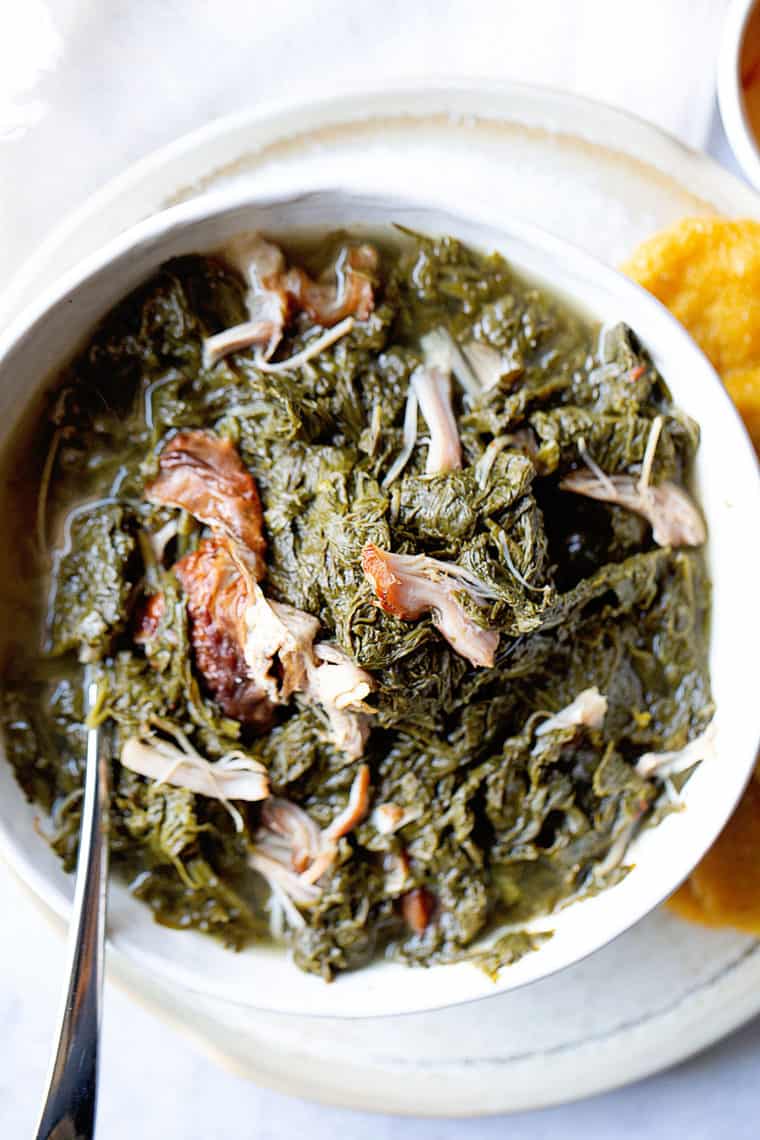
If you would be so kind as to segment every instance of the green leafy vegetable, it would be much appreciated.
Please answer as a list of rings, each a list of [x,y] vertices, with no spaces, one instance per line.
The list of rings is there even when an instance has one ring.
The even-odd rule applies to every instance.
[[[123,630],[128,619],[130,598],[134,582],[132,563],[135,550],[134,536],[128,531],[129,517],[120,505],[95,503],[73,514],[70,526],[70,550],[59,559],[54,579],[57,602],[51,613],[50,652],[58,656],[76,648],[81,661],[91,661],[107,655],[117,634]],[[92,559],[94,549],[99,554],[96,573]]]
[[[203,339],[247,318],[246,284],[220,256],[176,259],[116,307],[65,373],[38,445],[43,455],[55,430],[45,508],[55,542],[48,597],[39,599],[39,624],[48,631],[45,654],[31,652],[39,631],[31,627],[7,669],[2,715],[7,755],[26,794],[52,812],[51,841],[69,868],[76,860],[84,745],[81,662],[90,663],[103,689],[102,713],[114,728],[113,866],[164,925],[211,932],[236,949],[275,932],[291,944],[297,964],[328,979],[383,952],[415,965],[469,959],[493,975],[546,938],[514,927],[624,875],[628,840],[657,811],[663,781],[636,774],[642,753],[678,750],[705,727],[712,713],[706,654],[710,588],[701,551],[656,546],[645,518],[621,506],[566,493],[559,480],[591,461],[605,474],[641,478],[654,421],[663,418],[648,478],[687,487],[699,432],[672,404],[665,384],[630,329],[593,329],[564,304],[518,278],[499,255],[483,256],[453,240],[404,235],[381,246],[371,314],[297,370],[265,371],[253,346],[206,368]],[[372,673],[368,736],[360,763],[347,758],[329,732],[329,716],[305,682],[274,708],[267,732],[225,716],[195,659],[196,630],[173,566],[209,535],[191,514],[145,499],[163,447],[177,429],[202,429],[231,441],[260,489],[267,547],[264,595],[316,617],[325,661],[361,666]],[[241,757],[265,765],[274,799],[234,807],[171,783],[155,784],[118,763],[125,740],[144,735],[190,743],[213,763]],[[447,577],[457,614],[497,640],[494,667],[475,667],[443,637],[434,604],[413,614],[384,603],[361,565],[366,545],[396,554],[425,557],[432,587]],[[428,425],[408,397],[425,335],[442,328],[474,371],[451,387],[462,469],[427,475]],[[320,290],[333,281],[347,239],[336,234],[298,252]],[[273,361],[286,359],[322,334],[307,311],[291,304],[289,322]],[[221,660],[249,669],[242,624],[211,630]],[[602,719],[573,720],[576,698],[593,688],[607,701]],[[293,864],[279,862],[269,878],[250,866],[253,852],[263,868],[291,842]],[[360,792],[359,763],[369,765],[369,791]],[[282,687],[283,661],[272,659],[273,677]],[[322,867],[308,883],[302,867]],[[281,821],[273,834],[266,811]]]

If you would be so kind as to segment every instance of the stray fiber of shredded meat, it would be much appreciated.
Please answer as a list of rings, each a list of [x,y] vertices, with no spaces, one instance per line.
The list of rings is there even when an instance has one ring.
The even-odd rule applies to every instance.
[[[107,315],[88,344],[64,370],[19,469],[35,489],[36,533],[19,523],[19,563],[38,590],[6,668],[2,719],[7,755],[26,794],[50,812],[49,839],[68,869],[75,864],[83,781],[85,668],[99,685],[98,718],[112,743],[111,849],[114,871],[166,926],[204,931],[236,949],[271,937],[289,946],[297,965],[328,980],[382,955],[416,966],[467,960],[494,975],[550,936],[551,912],[573,898],[614,884],[626,873],[630,841],[676,806],[685,766],[706,760],[712,709],[707,657],[710,587],[702,552],[706,527],[689,485],[699,430],[675,405],[646,351],[625,325],[593,327],[567,304],[519,277],[499,254],[482,255],[451,238],[397,232],[369,242],[329,233],[294,247],[249,233],[213,254],[172,260]]]

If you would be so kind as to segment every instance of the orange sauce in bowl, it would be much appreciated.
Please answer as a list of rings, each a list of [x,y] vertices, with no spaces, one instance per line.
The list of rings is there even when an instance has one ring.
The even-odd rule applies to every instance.
[[[687,219],[641,243],[622,270],[657,297],[680,320],[714,365],[739,411],[760,457],[760,223],[750,220],[730,220],[716,217]],[[709,926],[728,926],[760,936],[760,765],[736,810],[714,845],[686,882],[671,897],[668,904],[681,917]],[[757,115],[752,125],[760,141],[760,4],[753,12],[745,39],[746,49],[753,48],[752,66],[747,72],[747,111]]]
[[[686,882],[671,897],[668,904],[674,912],[689,920],[712,926],[728,926],[760,936],[760,782],[756,773],[748,786],[733,816],[716,842]]]
[[[755,4],[749,18],[742,42],[739,63],[739,73],[745,113],[754,137],[760,147],[760,5]]]

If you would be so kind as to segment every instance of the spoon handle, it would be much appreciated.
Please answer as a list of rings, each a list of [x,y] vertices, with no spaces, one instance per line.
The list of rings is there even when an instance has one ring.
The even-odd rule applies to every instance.
[[[90,1140],[94,1135],[102,994],[108,854],[107,829],[109,793],[109,760],[108,733],[99,727],[88,730],[85,784],[75,890],[69,937],[69,982],[60,1018],[59,1037],[50,1072],[47,1093],[37,1132],[37,1140]],[[88,685],[88,712],[97,703],[97,684]]]

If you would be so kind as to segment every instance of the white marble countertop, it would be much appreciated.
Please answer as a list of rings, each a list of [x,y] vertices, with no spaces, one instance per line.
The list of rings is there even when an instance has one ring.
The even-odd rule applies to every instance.
[[[568,1140],[621,1140],[646,1135],[647,1140],[670,1140],[685,1135],[691,1140],[715,1140],[715,1136],[754,1140],[757,1134],[758,1074],[760,1067],[760,1019],[685,1064],[628,1088],[574,1104],[527,1114],[460,1121],[424,1120],[354,1113],[316,1105],[263,1090],[215,1066],[182,1037],[109,984],[106,990],[98,1132],[105,1140],[226,1140],[231,1134],[243,1140],[332,1140],[338,1134],[359,1140],[489,1140],[509,1136],[525,1140],[548,1140],[561,1133]],[[0,865],[0,904],[4,918],[0,957],[0,1135],[7,1139],[32,1136],[44,1083],[62,976],[63,944],[7,869]]]
[[[713,110],[713,58],[723,7],[721,0],[639,0],[635,5],[584,0],[535,0],[528,6],[508,0],[387,0],[380,6],[369,0],[294,0],[266,9],[247,0],[110,0],[27,0],[6,11],[0,49],[0,265],[6,278],[60,216],[134,159],[200,123],[267,97],[323,95],[336,87],[384,78],[390,82],[413,74],[495,75],[563,86],[632,108],[730,162]],[[455,1121],[421,1121],[346,1113],[269,1093],[221,1070],[177,1034],[110,985],[106,997],[99,1133],[108,1140],[239,1137],[260,1140],[308,1135],[313,1140],[346,1134],[354,1140],[454,1140],[481,1140],[504,1135],[536,1140],[563,1132],[567,1140],[638,1136],[659,1140],[687,1134],[693,1140],[725,1135],[737,1140],[755,1136],[760,1064],[760,1019],[688,1063],[635,1086],[573,1105],[514,1117]],[[0,866],[0,1025],[0,1135],[11,1138],[32,1135],[41,1096],[62,980],[63,945],[5,867]],[[687,18],[688,53],[680,47]]]

